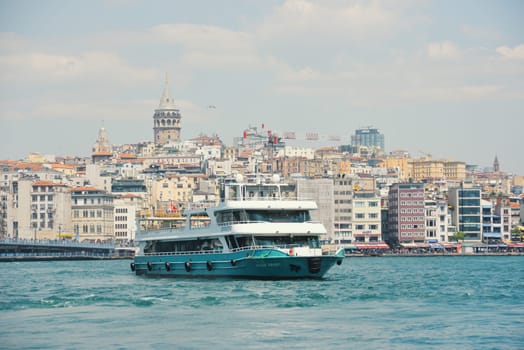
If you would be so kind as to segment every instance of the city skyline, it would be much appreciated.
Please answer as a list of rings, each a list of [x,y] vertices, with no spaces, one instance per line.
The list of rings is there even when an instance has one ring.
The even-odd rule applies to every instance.
[[[218,135],[228,145],[248,127],[262,125],[276,131],[340,136],[346,145],[357,128],[371,124],[385,134],[386,152],[403,148],[416,157],[419,153],[430,153],[436,158],[447,158],[490,167],[496,155],[503,171],[524,175],[524,164],[519,153],[521,134],[524,127],[524,27],[518,17],[524,12],[524,3],[517,1],[410,2],[298,1],[154,2],[116,1],[29,3],[4,0],[0,6],[0,128],[3,132],[0,148],[0,159],[20,159],[31,153],[89,156],[100,127],[105,126],[111,143],[120,144],[153,141],[153,114],[159,103],[166,71],[169,76],[171,93],[181,113],[181,140],[192,138],[201,133]]]

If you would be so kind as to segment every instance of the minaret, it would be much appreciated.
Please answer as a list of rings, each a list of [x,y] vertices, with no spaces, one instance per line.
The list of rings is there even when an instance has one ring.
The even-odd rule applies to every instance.
[[[180,124],[181,116],[180,111],[175,106],[173,98],[170,95],[168,78],[166,74],[164,89],[160,102],[159,107],[155,110],[153,118],[154,120],[154,140],[155,144],[163,145],[171,141],[176,142],[180,141],[180,132],[181,128]]]
[[[496,155],[494,160],[493,167],[493,171],[495,172],[499,172],[500,170],[500,165],[498,159],[498,158]]]

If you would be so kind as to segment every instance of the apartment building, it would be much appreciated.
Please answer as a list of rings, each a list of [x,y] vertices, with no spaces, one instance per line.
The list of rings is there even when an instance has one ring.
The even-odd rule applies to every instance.
[[[424,194],[424,184],[420,183],[398,183],[391,186],[388,194],[389,238],[390,241],[395,241],[399,243],[424,243],[426,238],[425,219]]]
[[[93,187],[78,187],[71,189],[72,211],[72,221],[75,238],[81,241],[110,241],[114,239],[114,210],[113,195]]]

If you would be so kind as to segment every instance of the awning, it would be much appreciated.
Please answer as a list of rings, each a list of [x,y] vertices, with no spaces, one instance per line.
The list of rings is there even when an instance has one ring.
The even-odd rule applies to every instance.
[[[402,243],[401,246],[405,248],[424,248],[428,247],[428,244],[424,243]]]
[[[371,243],[359,244],[357,243],[356,245],[358,249],[389,249],[389,247],[387,244],[383,243]]]
[[[524,248],[524,243],[511,243],[506,246],[513,248],[514,247],[520,247]]]
[[[444,247],[447,248],[455,248],[459,245],[457,244],[444,244]]]
[[[484,238],[502,238],[502,233],[484,233],[482,234]]]
[[[429,247],[429,248],[434,249],[444,249],[444,246],[439,244],[431,244]]]
[[[347,244],[342,247],[345,249],[357,249],[357,246],[351,244]]]

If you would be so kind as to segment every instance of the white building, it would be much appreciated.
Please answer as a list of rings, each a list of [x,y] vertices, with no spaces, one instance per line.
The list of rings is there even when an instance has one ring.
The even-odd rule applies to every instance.
[[[137,228],[136,223],[137,211],[143,207],[143,199],[139,196],[137,196],[130,194],[114,197],[114,236],[116,241],[121,242],[126,242],[135,240]]]
[[[448,242],[448,222],[450,219],[448,216],[447,202],[440,200],[427,200],[424,202],[425,212],[425,227],[426,231],[425,238],[426,242],[431,243],[443,243]]]

